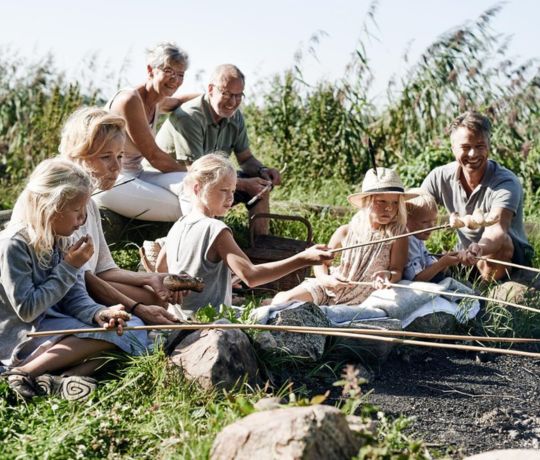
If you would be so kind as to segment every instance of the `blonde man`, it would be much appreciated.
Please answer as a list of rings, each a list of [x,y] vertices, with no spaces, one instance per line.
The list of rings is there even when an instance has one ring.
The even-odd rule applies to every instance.
[[[470,266],[475,265],[481,277],[486,280],[499,280],[507,275],[507,267],[489,263],[478,258],[484,256],[490,258],[531,266],[533,250],[527,239],[524,229],[523,214],[523,189],[515,174],[489,158],[491,124],[488,118],[478,112],[468,111],[457,117],[450,126],[451,147],[456,161],[432,170],[422,184],[422,188],[434,196],[437,204],[442,205],[450,212],[456,212],[460,215],[472,214],[476,208],[499,219],[497,224],[473,230],[465,227],[458,229],[459,249],[466,249],[465,263]]]

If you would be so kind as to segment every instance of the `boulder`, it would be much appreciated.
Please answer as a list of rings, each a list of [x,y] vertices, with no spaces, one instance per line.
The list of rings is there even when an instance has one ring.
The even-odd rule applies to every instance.
[[[443,312],[436,312],[417,318],[404,329],[404,330],[425,333],[434,333],[451,334],[456,331],[457,321],[455,316],[451,314]]]
[[[360,437],[350,429],[345,415],[332,406],[314,405],[306,407],[295,407],[269,410],[252,414],[224,428],[217,436],[213,444],[210,456],[211,460],[245,460],[288,459],[317,460],[321,459],[346,460],[357,454],[362,443]]]
[[[174,349],[170,358],[173,364],[181,368],[183,373],[188,380],[196,382],[205,389],[223,388],[230,389],[234,387],[245,378],[251,383],[255,383],[257,376],[257,364],[254,351],[248,338],[241,330],[233,329],[209,329],[207,330],[199,330],[182,339]]]
[[[267,331],[263,333],[256,334],[254,339],[256,344],[264,351],[280,351],[288,355],[299,358],[307,362],[316,362],[320,360],[325,350],[326,336],[310,334]],[[305,303],[297,307],[277,312],[276,317],[268,319],[268,324],[272,325],[291,326],[329,327],[330,323],[319,307],[311,303]]]
[[[525,295],[529,289],[529,286],[526,284],[514,281],[508,281],[501,284],[497,285],[489,291],[488,297],[494,298],[494,299],[507,301],[516,303],[521,304],[525,303]]]
[[[385,361],[396,344],[382,341],[339,337],[333,339],[333,345],[331,349],[332,354],[337,355],[341,358],[347,358],[362,362],[375,363],[381,363]],[[382,319],[378,320],[362,321],[352,322],[348,328],[354,328],[380,330],[401,330],[401,321],[396,319]],[[346,326],[342,332],[348,332]],[[371,379],[367,378],[368,382]]]

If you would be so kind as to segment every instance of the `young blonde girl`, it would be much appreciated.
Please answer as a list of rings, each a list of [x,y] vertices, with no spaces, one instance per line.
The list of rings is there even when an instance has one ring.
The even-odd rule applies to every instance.
[[[123,320],[107,320],[107,312],[123,310],[123,306],[117,305],[108,309],[92,300],[86,290],[80,269],[90,258],[93,252],[92,237],[84,237],[68,247],[68,237],[82,225],[86,218],[86,207],[92,188],[90,177],[73,163],[59,159],[44,160],[34,171],[18,200],[19,218],[0,234],[0,362],[11,367],[5,374],[10,386],[23,397],[31,397],[38,394],[59,392],[64,398],[77,399],[87,396],[97,383],[87,376],[96,368],[96,361],[86,361],[106,350],[117,348],[132,354],[142,354],[146,345],[146,334],[138,332],[120,336],[113,333],[77,334],[68,336],[29,338],[27,332],[88,327],[95,324],[106,327],[123,326]],[[141,325],[141,321],[134,317],[129,325]],[[65,371],[61,377],[44,373]]]
[[[386,243],[379,243],[343,251],[340,263],[337,267],[330,267],[328,263],[314,268],[315,278],[307,279],[297,287],[277,294],[271,303],[277,304],[293,300],[299,300],[313,302],[318,305],[357,304],[363,302],[373,291],[374,287],[349,284],[358,281],[375,281],[379,287],[385,279],[395,283],[401,279],[404,266],[407,260],[407,237]],[[333,234],[328,245],[331,249],[350,246],[404,233],[406,222],[406,213],[404,199],[410,195],[404,193],[404,188],[396,172],[386,168],[377,168],[377,170],[371,169],[367,172],[362,185],[362,192],[351,195],[347,198],[351,204],[359,209],[348,224],[340,227]]]
[[[302,267],[319,263],[332,259],[332,255],[325,251],[325,247],[320,245],[313,247],[285,260],[257,265],[253,265],[234,240],[231,229],[216,217],[224,216],[233,204],[233,197],[236,186],[236,172],[229,160],[219,154],[209,154],[195,161],[192,165],[184,183],[192,195],[193,208],[191,212],[177,221],[168,234],[166,242],[158,261],[160,271],[167,269],[174,273],[185,271],[191,275],[203,278],[206,286],[202,293],[190,293],[183,300],[181,308],[177,308],[175,312],[181,318],[191,317],[200,308],[209,304],[217,308],[222,304],[231,305],[232,295],[231,278],[232,272],[249,286],[256,286],[279,278]]]
[[[96,203],[91,199],[86,206],[87,220],[74,234],[76,238],[87,234],[93,237],[95,252],[83,268],[87,288],[95,300],[106,305],[122,303],[129,312],[134,311],[146,324],[172,324],[176,319],[164,307],[168,300],[177,300],[163,285],[164,274],[150,273],[137,273],[119,268],[113,260],[102,230],[101,217]],[[74,112],[68,119],[63,127],[59,149],[62,156],[78,164],[91,176],[95,188],[99,190],[98,195],[103,191],[110,190],[114,185],[120,172],[120,166],[126,140],[125,123],[123,118],[96,107],[85,107]],[[117,188],[125,187],[121,184]]]

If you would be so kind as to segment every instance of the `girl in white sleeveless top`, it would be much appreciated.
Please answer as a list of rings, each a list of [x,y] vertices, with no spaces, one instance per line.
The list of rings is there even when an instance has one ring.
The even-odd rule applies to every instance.
[[[225,215],[232,205],[234,192],[236,187],[236,171],[227,158],[218,154],[210,154],[194,161],[184,182],[185,190],[192,194],[193,208],[191,212],[177,221],[169,232],[166,242],[158,259],[158,270],[176,273],[183,271],[203,279],[206,286],[202,293],[190,293],[183,300],[181,307],[176,308],[175,314],[184,319],[191,317],[198,309],[209,304],[216,308],[223,304],[230,305],[232,296],[231,277],[233,273],[251,287],[266,283],[282,277],[305,266],[317,264],[333,258],[324,245],[317,245],[285,260],[257,265],[253,265],[234,240],[231,229],[224,223],[216,218]]]

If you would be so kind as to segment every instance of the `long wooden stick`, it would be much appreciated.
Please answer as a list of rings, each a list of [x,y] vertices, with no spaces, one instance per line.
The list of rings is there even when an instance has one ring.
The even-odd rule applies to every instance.
[[[474,257],[478,260],[482,260],[491,263],[508,266],[534,272],[536,273],[540,273],[540,269],[513,263],[490,258],[480,256],[482,257]]]
[[[412,331],[379,329],[373,329],[353,327],[327,327],[293,326],[238,324],[233,327],[243,329],[249,329],[256,328],[275,331],[287,331],[291,328],[304,331],[318,331],[345,332],[359,334],[366,334],[386,336],[397,336],[421,338],[430,338],[440,340],[454,340],[509,343],[540,343],[540,339],[530,338],[492,337],[448,334],[426,333]],[[160,325],[130,326],[123,329],[125,330],[155,330],[184,329],[191,330],[207,324],[208,323],[191,323],[179,325]],[[29,337],[55,335],[68,333],[72,330],[61,330],[59,331],[48,331],[28,333]],[[94,331],[104,332],[103,328],[93,328],[84,330],[76,329],[72,331],[83,332]],[[225,324],[224,328],[231,327],[229,324]]]
[[[408,345],[439,348],[443,348],[460,350],[489,352],[537,358],[540,358],[540,353],[528,352],[516,350],[499,349],[495,348],[432,342],[403,339],[372,334],[371,330],[369,334],[347,332],[328,330],[330,328],[291,326],[284,326],[253,324],[214,324],[193,324],[125,327],[124,331],[135,330],[181,330],[214,329],[255,329],[299,333],[332,336],[352,338],[362,340],[369,340]],[[73,329],[28,333],[27,336],[40,336],[65,335],[78,333],[115,332],[115,329],[93,328],[88,328],[84,329]]]
[[[385,286],[418,291],[434,294],[442,296],[447,296],[463,298],[468,298],[492,302],[499,303],[517,308],[526,310],[540,314],[540,310],[530,307],[507,301],[472,294],[444,291],[439,291],[432,289],[394,283],[386,282]],[[348,284],[367,286],[373,286],[373,282],[357,282],[349,281]]]
[[[395,240],[422,233],[427,232],[449,228],[451,228],[450,223],[444,224],[428,228],[394,236],[372,241],[357,244],[338,248],[327,251],[331,253],[335,253],[347,250],[366,246]]]
[[[131,178],[123,182],[113,185],[109,190],[110,190],[117,187],[128,183],[135,180],[137,178],[133,177],[135,178]],[[108,190],[99,190],[95,192],[90,196],[94,196],[96,195],[104,192]]]

